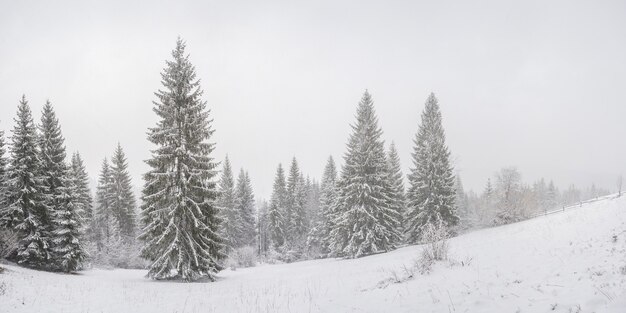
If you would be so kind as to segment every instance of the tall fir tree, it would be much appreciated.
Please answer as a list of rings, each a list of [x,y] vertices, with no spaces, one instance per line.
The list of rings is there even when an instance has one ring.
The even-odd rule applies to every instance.
[[[404,183],[401,168],[400,159],[394,143],[392,141],[387,154],[388,177],[390,184],[389,194],[390,202],[389,206],[395,210],[395,218],[398,222],[396,226],[399,233],[403,233],[403,220],[406,213],[406,201]]]
[[[379,127],[371,95],[366,91],[358,105],[356,118],[357,122],[352,127],[352,131],[347,146],[348,150],[344,158],[345,162],[338,185],[338,189],[336,215],[333,222],[334,226],[331,232],[331,243],[330,248],[334,255],[344,255],[350,257],[359,257],[365,255],[392,250],[400,239],[400,235],[396,227],[399,222],[395,217],[397,212],[389,206],[390,201],[388,191],[391,187],[388,177],[388,169],[382,136],[382,131]]]
[[[132,190],[132,185],[130,175],[128,172],[128,164],[121,145],[118,143],[117,147],[111,160],[111,191],[112,193],[110,203],[112,212],[118,221],[120,227],[122,239],[128,244],[132,244],[135,242],[137,223],[137,216],[136,212],[137,208],[134,194]]]
[[[238,177],[235,195],[235,209],[239,216],[239,220],[241,232],[240,234],[241,240],[240,246],[254,246],[255,242],[255,209],[254,196],[250,179],[248,173],[242,169]]]
[[[219,212],[216,202],[218,194],[215,181],[217,165],[211,156],[215,144],[210,142],[213,132],[206,102],[201,100],[202,91],[194,68],[185,52],[185,43],[179,38],[172,54],[173,60],[168,62],[161,75],[164,89],[156,92],[158,100],[154,102],[154,111],[159,118],[156,127],[149,129],[148,140],[156,146],[150,159],[146,161],[151,169],[144,176],[145,183],[143,193],[142,218],[145,225],[144,231],[140,238],[146,242],[141,252],[143,257],[151,261],[148,277],[158,279],[179,278],[185,281],[191,281],[204,277],[214,280],[216,271],[221,269],[219,262],[225,256],[222,251],[223,241],[218,232],[220,223]]]
[[[409,177],[409,188],[407,194],[408,204],[406,222],[406,230],[409,243],[415,243],[420,241],[423,230],[428,225],[436,225],[441,221],[448,227],[456,226],[459,221],[455,206],[455,180],[449,159],[451,155],[445,142],[445,137],[439,105],[435,95],[431,93],[426,102],[425,108],[421,116],[421,124],[414,140],[413,163]]]
[[[74,152],[72,156],[70,170],[71,168],[71,176],[73,184],[75,188],[76,198],[76,203],[80,208],[82,212],[83,225],[88,232],[90,230],[93,222],[93,201],[89,184],[89,178],[82,158],[78,152]]]
[[[70,170],[65,161],[66,153],[64,142],[59,122],[51,103],[47,101],[43,109],[41,118],[39,144],[40,158],[42,162],[41,173],[44,179],[44,200],[48,206],[51,218],[50,234],[51,240],[51,253],[55,267],[66,272],[71,272],[77,270],[85,256],[81,234],[82,222],[80,215],[82,211],[76,200],[76,189],[70,177]]]
[[[268,224],[271,244],[274,249],[281,247],[285,242],[285,226],[284,221],[285,217],[283,213],[285,210],[287,195],[285,177],[283,167],[279,163],[273,185],[273,190],[269,207],[268,216]]]
[[[220,236],[223,238],[225,247],[225,252],[229,252],[241,245],[241,237],[240,235],[242,231],[240,217],[235,207],[235,183],[230,162],[228,156],[226,156],[218,185],[218,192],[219,194],[217,203],[219,207],[220,217],[223,221],[220,226]]]
[[[39,157],[37,130],[33,120],[31,111],[25,96],[23,96],[18,107],[17,117],[12,132],[10,158],[7,174],[7,207],[3,209],[2,218],[3,226],[16,230],[19,238],[16,258],[18,263],[37,268],[48,268],[51,260],[50,252],[51,246],[50,236],[51,220],[49,209],[43,195],[45,191],[44,178],[41,174],[42,163]]]

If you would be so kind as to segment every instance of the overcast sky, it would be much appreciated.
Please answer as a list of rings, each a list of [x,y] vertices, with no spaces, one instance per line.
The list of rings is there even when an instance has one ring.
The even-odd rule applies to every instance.
[[[466,188],[481,191],[487,179],[503,166],[517,166],[527,183],[541,177],[552,178],[558,186],[597,184],[613,190],[619,172],[626,174],[626,1],[618,1],[240,1],[136,2],[124,1],[0,1],[0,126],[9,136],[19,99],[25,93],[38,120],[46,98],[55,106],[69,152],[79,150],[85,159],[90,176],[97,177],[103,157],[110,156],[119,140],[127,154],[134,184],[139,190],[150,148],[145,133],[157,120],[152,111],[153,92],[160,88],[160,74],[179,34],[187,43],[187,50],[197,71],[215,124],[216,159],[222,160],[228,152],[234,167],[248,169],[257,196],[269,197],[277,163],[286,166],[295,155],[305,173],[319,179],[329,154],[341,162],[356,106],[366,88],[372,94],[386,142],[396,141],[405,173],[410,165],[410,152],[425,100],[432,90],[439,98],[449,146]]]

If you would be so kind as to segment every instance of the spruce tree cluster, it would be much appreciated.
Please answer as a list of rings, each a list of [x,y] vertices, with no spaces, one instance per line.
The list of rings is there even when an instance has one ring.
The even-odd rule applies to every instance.
[[[224,241],[225,248],[224,252],[229,253],[239,248],[247,246],[255,246],[256,240],[256,225],[254,196],[250,179],[249,174],[242,169],[235,185],[231,165],[228,157],[226,157],[223,163],[223,167],[218,185],[218,190],[219,194],[217,203],[220,210],[220,216],[222,220],[220,227],[220,234]]]
[[[120,267],[133,267],[138,266],[136,258],[137,244],[136,240],[138,224],[136,217],[137,208],[126,157],[119,142],[111,159],[105,158],[102,163],[96,191],[96,205],[93,211],[93,222],[90,226],[91,241],[94,245],[93,259],[96,264]]]
[[[28,103],[24,95],[19,104],[12,135],[8,165],[4,157],[4,141],[0,138],[0,178],[2,178],[0,193],[0,226],[17,233],[19,240],[17,247],[10,257],[22,265],[39,269],[73,272],[80,268],[86,257],[84,246],[83,226],[85,206],[81,204],[81,197],[88,192],[77,186],[75,173],[66,162],[66,151],[60,125],[50,101],[44,105],[40,124],[36,126]]]

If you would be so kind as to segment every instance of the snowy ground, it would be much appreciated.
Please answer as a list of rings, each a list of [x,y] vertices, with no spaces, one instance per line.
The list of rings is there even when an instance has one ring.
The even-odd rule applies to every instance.
[[[9,265],[5,274],[0,274],[0,312],[308,312],[605,312],[626,313],[626,276],[621,267],[626,271],[626,196],[617,199],[600,201],[577,208],[511,225],[478,231],[450,240],[452,257],[462,264],[439,263],[430,274],[417,276],[407,282],[383,284],[393,270],[401,274],[403,265],[410,266],[418,256],[421,246],[411,246],[389,253],[352,260],[320,260],[278,265],[264,265],[253,268],[221,272],[219,281],[212,283],[197,283],[155,282],[144,278],[145,270],[90,270],[74,276],[33,271]]]

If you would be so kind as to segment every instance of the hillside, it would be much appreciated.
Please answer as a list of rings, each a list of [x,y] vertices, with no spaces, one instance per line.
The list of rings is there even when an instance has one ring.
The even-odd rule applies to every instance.
[[[421,246],[410,246],[389,253],[351,260],[329,259],[277,265],[262,265],[254,268],[222,271],[216,283],[199,283],[155,282],[144,278],[145,270],[89,270],[76,275],[68,275],[40,272],[9,265],[4,274],[0,274],[0,312],[319,312],[607,312],[626,313],[626,196],[618,199],[608,199],[510,225],[472,232],[450,240],[451,254],[454,262],[438,263],[430,274],[418,275],[403,283],[388,283],[393,272],[401,275],[404,266],[411,266],[421,250]]]

